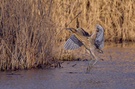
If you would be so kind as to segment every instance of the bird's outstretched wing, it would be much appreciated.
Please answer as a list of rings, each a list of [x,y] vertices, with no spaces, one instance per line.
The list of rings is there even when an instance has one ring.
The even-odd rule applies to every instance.
[[[95,41],[95,45],[98,49],[102,49],[104,46],[104,30],[102,26],[101,25],[97,25],[96,28],[98,30]]]
[[[84,44],[79,40],[78,39],[75,35],[72,35],[66,42],[64,46],[65,49],[68,50],[73,50],[78,48],[82,46]]]

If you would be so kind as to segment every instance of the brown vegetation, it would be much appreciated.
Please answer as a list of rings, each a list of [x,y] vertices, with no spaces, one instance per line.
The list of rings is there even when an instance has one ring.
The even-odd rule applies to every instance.
[[[83,56],[74,56],[85,52],[82,46],[82,52],[80,53],[79,50],[73,51],[66,51],[63,49],[63,45],[70,35],[70,32],[65,31],[64,27],[83,27],[86,31],[90,33],[94,30],[97,23],[101,24],[105,29],[105,41],[116,41],[120,42],[125,41],[135,41],[135,0],[109,0],[111,1],[105,0],[1,0],[0,3],[0,70],[8,70],[23,69],[41,66],[42,65],[47,64],[54,59],[67,60],[75,59]]]
[[[48,10],[45,8],[49,6],[46,6],[46,5],[51,2],[44,2],[37,0],[1,0],[0,3],[0,13],[1,11],[0,18],[0,43],[0,69],[2,70],[6,70],[25,69],[34,67],[38,67],[42,65],[46,64],[50,61],[52,61],[48,59],[53,59],[49,57],[51,57],[52,45],[53,44],[51,39],[53,39],[54,31],[53,25],[50,19]]]
[[[70,27],[77,27],[79,23],[79,26],[84,28],[85,29],[90,33],[95,29],[95,25],[98,23],[102,25],[105,29],[105,33],[106,41],[135,41],[135,10],[135,1],[133,0],[110,0],[112,1],[104,0],[82,0],[84,1],[78,0],[67,0],[69,1],[61,0],[54,0],[54,5],[52,5],[56,8],[54,8],[52,13],[54,21],[56,22],[62,27],[66,25],[80,12],[82,13],[72,22],[72,23],[67,26]],[[57,22],[58,20],[59,22],[59,23]]]

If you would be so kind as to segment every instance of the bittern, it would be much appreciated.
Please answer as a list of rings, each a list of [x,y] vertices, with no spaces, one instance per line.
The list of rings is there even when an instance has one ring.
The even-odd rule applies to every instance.
[[[102,26],[100,25],[96,25],[96,29],[92,35],[91,35],[83,29],[81,28],[73,29],[75,28],[65,28],[68,30],[72,33],[72,35],[66,42],[64,46],[65,49],[68,50],[73,50],[78,48],[82,46],[84,46],[89,54],[91,55],[92,59],[89,63],[89,65],[87,69],[88,71],[98,60],[98,59],[95,54],[94,52],[96,49],[96,51],[101,53],[103,52],[102,49],[104,46],[104,30]],[[92,60],[94,60],[93,64],[92,62],[91,64]]]

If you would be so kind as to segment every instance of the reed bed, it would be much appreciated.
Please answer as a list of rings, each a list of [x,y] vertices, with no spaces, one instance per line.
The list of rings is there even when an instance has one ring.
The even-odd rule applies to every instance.
[[[1,0],[0,3],[0,70],[7,70],[26,69],[38,67],[42,67],[44,65],[50,64],[49,63],[52,59],[53,61],[52,55],[51,57],[53,42],[52,42],[54,31],[54,27],[52,22],[50,19],[49,10],[47,4],[51,2],[48,1],[48,2],[37,0]]]
[[[63,27],[67,25],[69,26],[67,27],[82,27],[90,33],[95,29],[95,25],[97,24],[101,24],[104,27],[105,31],[105,35],[106,41],[135,41],[135,1],[133,0],[108,0],[82,0],[84,1],[78,0],[54,0],[54,9],[53,7],[54,13],[52,11],[53,20],[54,18],[55,23],[59,24],[59,27]],[[80,11],[81,13],[76,19],[75,17]],[[64,35],[68,34],[64,32],[62,33],[65,33]],[[59,23],[57,22],[58,20],[59,22]],[[72,21],[72,23],[69,22]],[[58,30],[59,32],[59,29]]]
[[[0,3],[0,70],[7,70],[26,69],[45,66],[53,63],[59,60],[71,60],[80,58],[83,59],[87,58],[86,53],[83,47],[77,50],[73,51],[67,51],[63,49],[64,42],[72,35],[64,29],[67,27],[75,27],[73,28],[81,27],[91,34],[95,29],[96,24],[100,24],[104,27],[105,31],[105,41],[118,42],[125,42],[129,41],[134,42],[135,40],[135,1],[133,0],[77,0],[1,0]]]

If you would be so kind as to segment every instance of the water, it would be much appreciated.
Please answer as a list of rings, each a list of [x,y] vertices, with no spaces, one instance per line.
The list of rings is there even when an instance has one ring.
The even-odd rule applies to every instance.
[[[19,71],[9,72],[0,72],[0,89],[134,89],[135,87],[135,45],[127,44],[123,44],[125,45],[116,45],[110,46],[112,45],[105,46],[104,53],[104,54],[100,56],[105,60],[103,61],[98,61],[97,63],[88,74],[86,71],[86,69],[88,62],[89,61],[79,61],[65,62],[62,64],[63,68],[59,68],[41,69],[36,69]]]

